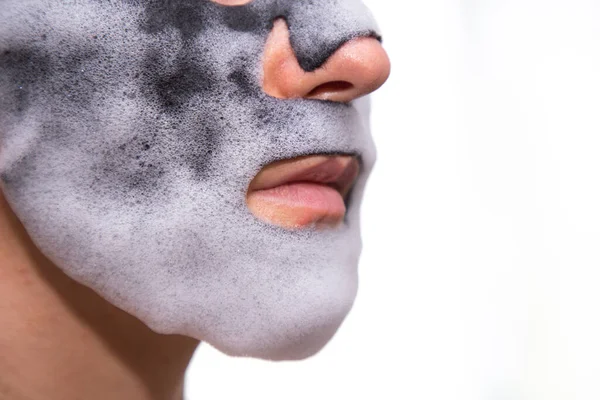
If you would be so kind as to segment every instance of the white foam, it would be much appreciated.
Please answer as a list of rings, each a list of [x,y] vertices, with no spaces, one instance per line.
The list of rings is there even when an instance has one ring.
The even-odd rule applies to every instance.
[[[148,28],[144,2],[81,0],[54,2],[38,0],[5,0],[0,11],[0,57],[8,61],[5,51],[35,54],[36,66],[0,61],[0,96],[12,98],[17,80],[26,80],[26,110],[0,109],[0,118],[8,127],[0,143],[2,188],[7,199],[39,248],[70,276],[97,291],[109,301],[136,316],[158,332],[185,334],[208,342],[227,353],[275,359],[297,359],[313,355],[330,339],[352,306],[357,286],[357,263],[360,251],[359,208],[362,192],[375,157],[368,127],[366,103],[349,106],[318,101],[272,99],[260,91],[260,63],[268,29],[264,21],[254,30],[240,31],[224,26],[222,8],[204,0],[207,19],[198,35],[186,43],[175,23],[158,30]],[[259,222],[246,208],[245,195],[248,184],[262,166],[278,159],[323,152],[356,153],[362,156],[363,164],[344,226],[332,231],[288,231]],[[349,1],[341,14],[336,1],[323,1],[315,8],[299,6],[300,0],[276,2],[291,13],[290,31],[299,38],[308,38],[323,25],[321,41],[326,44],[376,27],[358,1]],[[263,20],[272,20],[273,0],[257,0],[248,6]],[[311,44],[300,39],[295,50],[310,54]],[[190,89],[170,96],[170,90]],[[320,48],[315,48],[311,57],[318,58]]]

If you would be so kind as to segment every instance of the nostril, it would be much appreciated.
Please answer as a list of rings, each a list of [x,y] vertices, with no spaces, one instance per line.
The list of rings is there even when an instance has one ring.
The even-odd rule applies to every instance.
[[[325,62],[322,66],[313,71],[308,72],[301,67],[290,41],[290,33],[285,19],[277,18],[274,23],[266,43],[263,58],[263,70],[262,89],[267,95],[281,99],[303,98],[346,103],[372,92],[382,85],[389,75],[389,58],[377,39],[370,37],[360,37],[352,39],[342,44]]]
[[[312,98],[321,98],[326,99],[331,96],[343,92],[353,89],[355,87],[352,83],[345,81],[331,81],[317,86],[310,91],[305,97]]]

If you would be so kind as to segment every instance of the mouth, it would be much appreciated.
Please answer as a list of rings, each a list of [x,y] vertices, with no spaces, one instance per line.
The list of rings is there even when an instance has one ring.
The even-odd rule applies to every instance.
[[[334,228],[343,222],[346,211],[345,201],[358,175],[360,169],[358,160],[355,156],[345,155],[314,155],[279,161],[268,165],[259,172],[249,185],[246,198],[248,208],[259,220],[278,226],[289,229],[315,228],[319,229]]]

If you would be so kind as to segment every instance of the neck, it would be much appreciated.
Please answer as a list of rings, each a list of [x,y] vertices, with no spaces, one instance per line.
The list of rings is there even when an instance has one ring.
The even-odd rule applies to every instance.
[[[0,328],[0,399],[64,400],[84,398],[88,400],[103,399],[182,400],[184,372],[199,342],[182,336],[157,334],[133,317],[108,303],[91,290],[70,279],[39,252],[0,193]]]

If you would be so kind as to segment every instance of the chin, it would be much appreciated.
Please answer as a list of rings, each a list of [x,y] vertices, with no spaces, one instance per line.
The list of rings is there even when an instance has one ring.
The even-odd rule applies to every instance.
[[[255,275],[240,276],[228,286],[214,279],[209,286],[201,286],[197,291],[189,284],[185,290],[173,289],[169,304],[154,296],[147,301],[156,303],[143,311],[139,309],[126,311],[135,312],[151,329],[164,334],[182,334],[209,344],[224,354],[235,357],[248,357],[275,361],[302,360],[317,354],[333,337],[350,311],[356,298],[358,285],[357,268],[357,252],[354,248],[351,255],[347,252],[345,262],[325,263],[288,262],[285,266],[275,263],[270,265],[272,272],[264,275],[267,265],[244,266],[246,270],[256,271]],[[227,271],[240,270],[239,265],[231,264]],[[218,292],[218,296],[211,297],[210,293]],[[295,271],[293,278],[291,271]]]
[[[225,354],[235,357],[248,357],[274,361],[297,361],[309,358],[320,352],[333,337],[337,331],[346,315],[330,315],[330,320],[317,323],[311,323],[301,327],[291,327],[281,326],[279,332],[270,332],[268,340],[258,340],[257,342],[245,341],[242,343],[233,343],[218,341],[211,343],[214,347]],[[280,339],[274,341],[273,337],[280,337]]]
[[[337,299],[332,298],[319,304],[308,302],[300,305],[295,309],[277,310],[278,323],[263,325],[259,322],[254,330],[243,335],[237,336],[218,334],[205,341],[225,354],[235,357],[248,357],[274,361],[294,361],[307,359],[317,354],[328,344],[340,327],[350,311],[357,291],[351,289],[346,293],[341,293]],[[313,303],[313,311],[306,307],[306,303]]]

